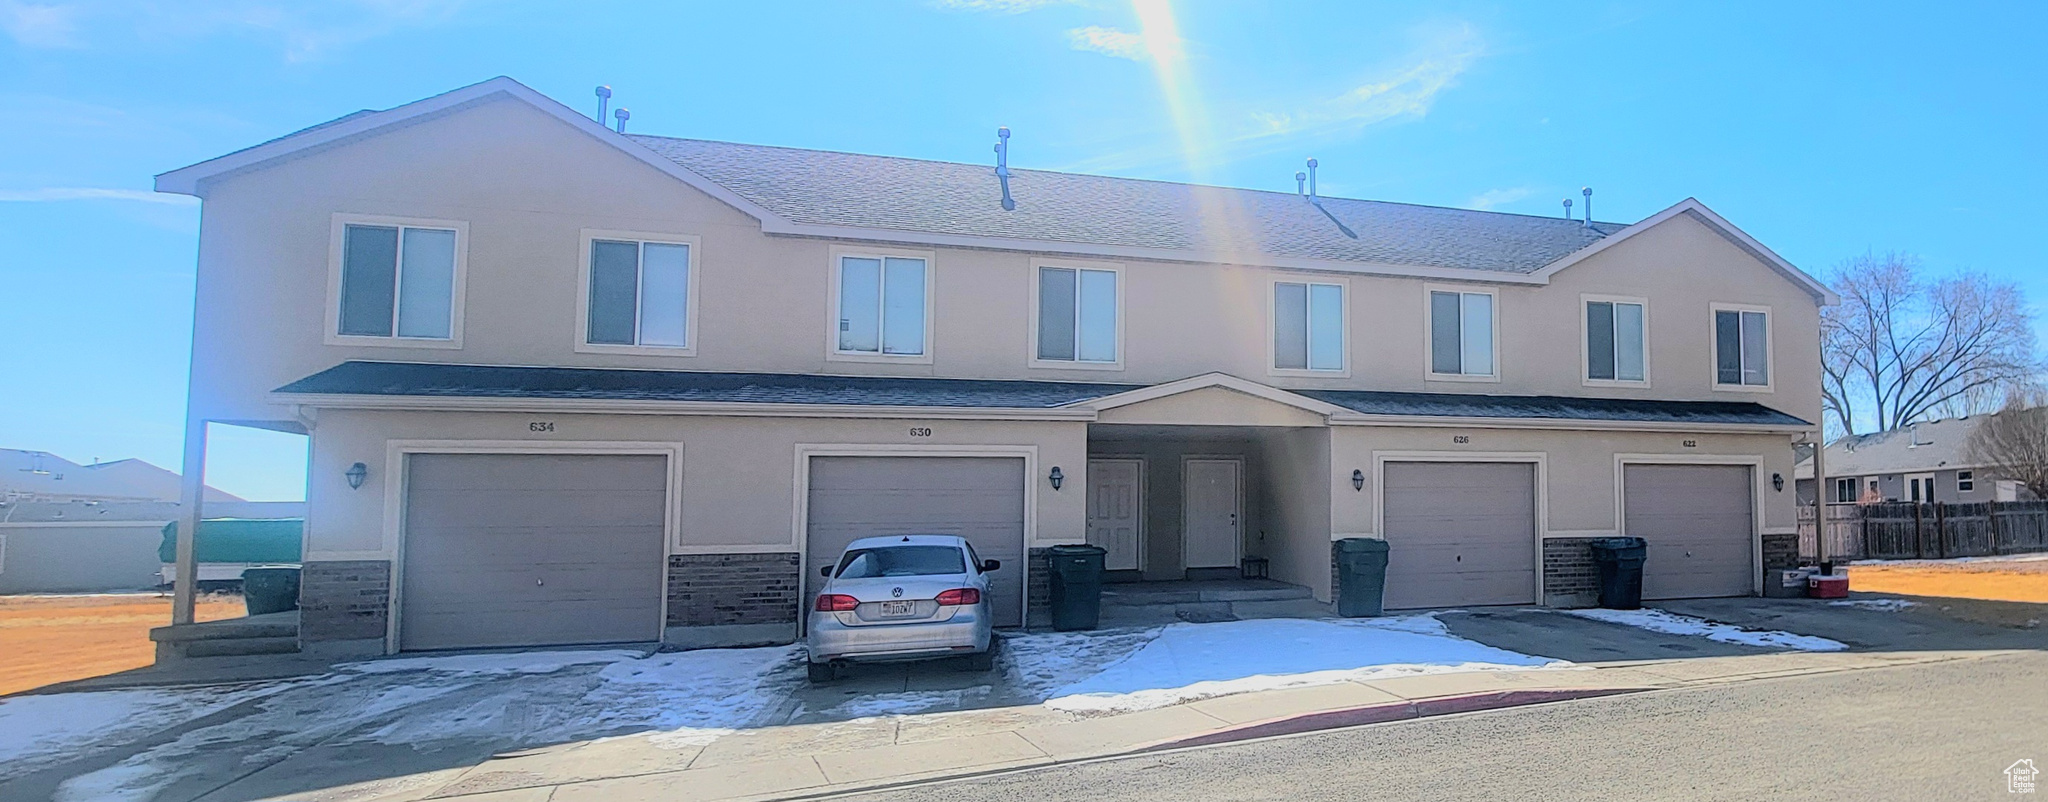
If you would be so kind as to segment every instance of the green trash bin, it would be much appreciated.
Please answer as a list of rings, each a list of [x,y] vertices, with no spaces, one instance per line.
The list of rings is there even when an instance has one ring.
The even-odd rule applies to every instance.
[[[1383,596],[1388,556],[1388,546],[1385,540],[1370,538],[1345,538],[1337,541],[1336,554],[1338,581],[1338,613],[1345,617],[1363,617],[1378,616],[1383,613]]]
[[[1599,579],[1599,607],[1613,609],[1632,610],[1641,608],[1643,568],[1646,557],[1646,540],[1636,537],[1594,539],[1590,544]]]
[[[1060,631],[1092,630],[1098,626],[1099,620],[1102,578],[1107,550],[1093,545],[1059,545],[1049,548],[1051,617],[1054,629]]]
[[[264,567],[246,569],[242,575],[243,592],[247,614],[252,616],[286,611],[297,609],[300,584],[300,567]]]

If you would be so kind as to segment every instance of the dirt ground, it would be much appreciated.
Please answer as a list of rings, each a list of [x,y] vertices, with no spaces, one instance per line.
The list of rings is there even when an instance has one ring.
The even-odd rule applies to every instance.
[[[2048,559],[1992,560],[1946,562],[1920,561],[1850,566],[1850,588],[1855,591],[1916,596],[2017,602],[2048,603]]]
[[[168,593],[127,593],[121,594],[0,596],[0,696],[55,683],[103,675],[150,665],[154,662],[154,645],[148,638],[148,630],[170,622],[171,598]],[[236,617],[246,612],[238,594],[206,594],[197,602],[196,618],[205,621]]]

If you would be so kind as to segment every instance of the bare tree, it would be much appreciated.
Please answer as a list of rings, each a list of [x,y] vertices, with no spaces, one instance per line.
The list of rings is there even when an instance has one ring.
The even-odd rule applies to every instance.
[[[1975,429],[1965,447],[1966,460],[1981,465],[2001,477],[2023,483],[2037,498],[2048,498],[2048,394],[2035,390],[2014,395],[2004,409],[1991,416]]]
[[[2033,383],[2041,366],[2035,350],[2032,317],[2016,282],[1996,282],[1978,272],[1924,279],[1918,259],[1902,253],[1868,254],[1847,260],[1832,272],[1831,281],[1843,302],[1822,312],[1823,400],[1844,433],[1884,431],[1943,412],[1988,412],[1993,400]]]

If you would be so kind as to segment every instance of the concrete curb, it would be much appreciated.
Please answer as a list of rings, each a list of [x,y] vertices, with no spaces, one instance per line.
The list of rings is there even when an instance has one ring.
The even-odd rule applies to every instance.
[[[1320,711],[1235,725],[1207,732],[1139,745],[1128,753],[1137,753],[1213,745],[1252,739],[1444,715],[1656,690],[1648,687],[1558,690],[1517,690],[1489,692]]]
[[[827,799],[987,777],[1176,749],[1216,745],[1267,737],[1298,734],[1371,724],[1666,689],[1654,687],[1497,691],[1423,699],[1321,711],[1230,726],[1195,734],[1126,747],[1037,761],[1024,765],[994,766],[877,782],[836,784],[782,792],[734,797],[721,802],[791,802]]]

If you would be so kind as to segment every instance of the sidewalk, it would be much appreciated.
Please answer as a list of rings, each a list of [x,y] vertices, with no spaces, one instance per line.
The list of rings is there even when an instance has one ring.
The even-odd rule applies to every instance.
[[[1131,713],[1088,716],[1037,705],[787,726],[731,733],[699,747],[653,748],[643,739],[615,738],[500,755],[472,767],[292,796],[296,799],[463,800],[467,802],[683,801],[788,799],[849,792],[1139,752],[1387,721],[1622,693],[1720,685],[1761,679],[1976,658],[2003,652],[1787,653],[1609,664],[1585,669],[1474,672],[1404,677],[1235,694]]]

